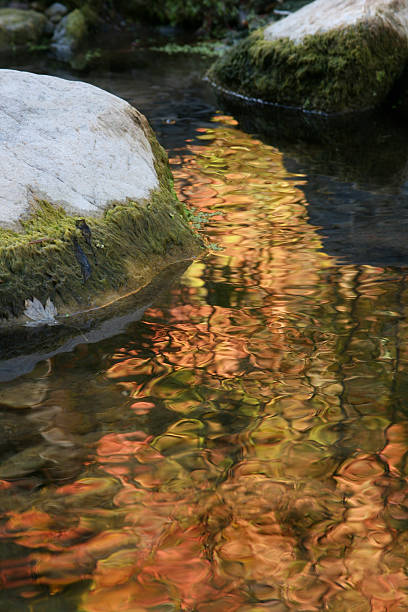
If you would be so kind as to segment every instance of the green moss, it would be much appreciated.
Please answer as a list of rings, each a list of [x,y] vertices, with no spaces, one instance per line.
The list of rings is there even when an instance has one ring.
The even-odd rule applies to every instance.
[[[78,45],[86,36],[88,31],[87,21],[82,11],[78,9],[76,9],[69,13],[66,18],[66,25],[65,25],[67,37],[73,41]]]
[[[207,42],[209,41],[196,44],[184,44],[180,45],[175,43],[167,43],[166,45],[159,47],[150,47],[150,50],[162,52],[171,55],[182,53],[195,54],[207,57],[220,57],[225,46],[217,42]]]
[[[360,110],[376,107],[385,99],[395,81],[401,73],[408,56],[407,42],[394,31],[385,27],[371,28],[364,24],[342,30],[306,37],[299,45],[286,38],[269,41],[264,40],[263,31],[257,31],[232,49],[215,63],[210,69],[209,76],[215,83],[244,95],[283,105],[328,112],[340,112]]]
[[[24,232],[0,229],[0,318],[18,317],[23,313],[25,300],[35,297],[44,303],[49,296],[60,312],[71,312],[104,303],[111,298],[139,288],[147,283],[162,269],[173,262],[197,255],[202,247],[201,241],[193,232],[186,218],[184,209],[176,197],[166,154],[155,138],[150,128],[145,126],[156,159],[155,165],[160,185],[147,202],[130,202],[112,205],[100,219],[85,218],[92,235],[91,246],[76,225],[77,217],[70,216],[63,209],[44,201],[38,201],[31,215],[22,223]],[[77,256],[77,243],[91,266],[91,276],[85,281]]]

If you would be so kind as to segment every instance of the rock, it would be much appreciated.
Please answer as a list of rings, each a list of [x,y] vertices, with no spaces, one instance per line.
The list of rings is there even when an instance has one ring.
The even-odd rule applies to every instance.
[[[44,362],[36,366],[36,371],[21,377],[18,381],[8,382],[7,385],[0,385],[0,405],[3,410],[6,407],[10,409],[21,409],[32,408],[40,404],[45,400],[49,385],[47,377],[49,370],[47,362]]]
[[[0,52],[9,51],[14,48],[26,46],[30,44],[34,44],[38,42],[43,34],[46,22],[45,16],[35,11],[17,9],[5,8],[0,10]]]
[[[384,101],[404,69],[408,56],[408,0],[315,0],[295,13],[256,32],[240,43],[214,64],[210,71],[210,79],[218,85],[242,95],[281,105],[331,113],[336,112],[361,111],[379,106]]]
[[[88,26],[84,15],[80,9],[76,9],[63,17],[55,29],[51,45],[51,50],[59,60],[65,62],[70,61],[86,39],[88,32]]]
[[[21,230],[21,219],[30,212],[32,198],[39,198],[62,205],[72,214],[99,216],[112,201],[143,200],[159,185],[153,162],[153,154],[146,135],[145,120],[123,100],[85,83],[9,70],[0,70],[2,97],[0,103],[2,138],[0,153],[0,164],[3,176],[0,185],[0,227]]]
[[[45,14],[48,18],[52,20],[56,17],[60,19],[68,13],[68,9],[64,4],[57,2],[56,2],[46,9]]]
[[[48,447],[44,444],[27,448],[3,461],[0,465],[0,479],[16,479],[28,474],[31,474],[44,467],[49,463],[48,459],[44,455],[43,451]]]
[[[0,113],[2,129],[0,147],[0,318],[21,317],[29,305],[41,303],[43,312],[53,309],[53,324],[63,315],[97,306],[146,284],[165,266],[200,252],[199,241],[192,233],[174,193],[167,158],[143,116],[126,102],[89,84],[10,70],[0,70]],[[33,320],[31,311],[30,318],[23,319],[32,325]],[[42,317],[40,323],[47,323],[47,317]]]

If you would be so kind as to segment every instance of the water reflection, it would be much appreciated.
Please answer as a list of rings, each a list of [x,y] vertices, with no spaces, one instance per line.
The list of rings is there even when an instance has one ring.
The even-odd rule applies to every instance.
[[[408,265],[408,249],[405,237],[408,225],[408,201],[407,196],[408,176],[407,119],[389,111],[384,116],[373,112],[352,117],[347,116],[327,117],[274,109],[244,107],[230,99],[222,101],[231,108],[245,132],[261,134],[263,141],[278,147],[284,154],[284,164],[288,171],[305,174],[307,179],[302,187],[309,205],[308,211],[311,223],[320,228],[319,232],[326,252],[353,263],[375,265]]]
[[[0,606],[24,610],[80,610],[84,612],[150,611],[247,612],[299,610],[401,612],[408,609],[406,457],[408,446],[405,400],[408,388],[406,336],[407,276],[403,269],[341,263],[324,253],[318,231],[310,222],[303,175],[286,170],[280,151],[240,131],[231,117],[217,115],[211,128],[200,127],[190,151],[175,153],[172,160],[179,197],[200,210],[218,213],[207,226],[212,239],[224,248],[191,265],[178,288],[172,289],[122,334],[94,345],[79,345],[72,354],[57,355],[28,377],[1,392],[0,424],[10,438],[0,464],[0,506],[4,515],[0,531]]]

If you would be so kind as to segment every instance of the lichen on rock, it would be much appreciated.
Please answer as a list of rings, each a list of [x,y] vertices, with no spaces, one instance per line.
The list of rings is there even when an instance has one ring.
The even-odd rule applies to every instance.
[[[307,23],[307,17],[336,6],[342,11],[338,0],[316,0],[289,17],[254,33],[231,49],[212,66],[209,73],[210,80],[222,87],[246,96],[281,105],[331,113],[338,112],[360,111],[379,106],[384,100],[401,74],[408,58],[407,27],[408,2],[403,2],[405,13],[400,3],[376,0],[367,14],[360,0],[349,0],[344,3],[346,12],[354,5],[355,11],[341,22],[339,18],[332,28],[329,23],[324,27],[312,19]],[[400,11],[401,15],[392,17],[393,12]]]

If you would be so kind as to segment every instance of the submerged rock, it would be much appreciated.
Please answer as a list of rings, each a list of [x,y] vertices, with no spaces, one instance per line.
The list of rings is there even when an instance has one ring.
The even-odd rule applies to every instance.
[[[28,45],[38,43],[44,32],[47,21],[44,15],[35,11],[10,8],[0,8],[0,52],[9,51],[19,47],[25,47]]]
[[[0,143],[0,164],[2,171],[0,182],[0,316],[4,319],[20,317],[27,311],[27,323],[33,323],[33,310],[46,314],[52,309],[54,323],[57,317],[98,306],[145,285],[162,269],[173,262],[193,256],[199,252],[200,244],[184,217],[184,211],[174,192],[167,158],[143,116],[123,100],[88,84],[9,70],[0,70],[2,137]],[[50,317],[40,315],[38,323],[46,323]]]
[[[218,85],[245,96],[282,105],[331,113],[336,112],[359,111],[379,106],[387,96],[404,69],[408,56],[408,0],[316,0],[295,13],[256,32],[237,45],[214,64],[210,71],[210,79]]]

